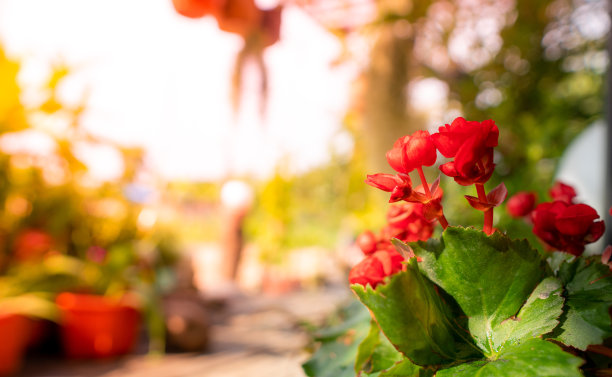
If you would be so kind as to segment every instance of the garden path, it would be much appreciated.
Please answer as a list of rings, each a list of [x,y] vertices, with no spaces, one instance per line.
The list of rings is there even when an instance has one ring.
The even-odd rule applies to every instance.
[[[308,337],[300,324],[306,322],[318,324],[342,302],[350,297],[349,290],[345,287],[330,287],[317,290],[299,291],[277,296],[253,295],[241,295],[231,300],[225,307],[214,312],[212,318],[213,324],[211,330],[212,340],[210,348],[206,353],[173,353],[160,357],[148,356],[142,353],[111,361],[71,361],[52,359],[38,359],[28,360],[20,377],[75,377],[79,376],[112,377],[263,377],[305,377],[300,365],[308,356],[304,349],[308,342]]]

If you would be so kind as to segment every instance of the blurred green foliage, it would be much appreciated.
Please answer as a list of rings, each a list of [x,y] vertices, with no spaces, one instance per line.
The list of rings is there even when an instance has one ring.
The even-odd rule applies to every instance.
[[[258,190],[256,206],[248,227],[251,238],[262,245],[269,260],[280,260],[287,249],[308,245],[337,246],[342,235],[354,235],[364,229],[377,230],[382,226],[387,209],[386,196],[363,183],[366,174],[378,173],[381,166],[387,167],[384,154],[397,136],[429,127],[432,131],[460,114],[469,120],[494,119],[500,130],[500,143],[495,156],[497,168],[486,189],[491,189],[503,181],[511,195],[519,191],[535,191],[540,201],[549,200],[547,192],[552,183],[559,159],[570,142],[589,125],[604,116],[604,77],[608,64],[605,46],[610,22],[605,0],[528,0],[506,1],[481,0],[474,2],[442,0],[385,0],[376,2],[378,14],[374,22],[354,30],[345,30],[341,35],[358,34],[370,43],[369,62],[358,79],[362,88],[356,102],[348,110],[344,125],[354,138],[354,150],[351,157],[333,156],[328,164],[297,176],[278,173]],[[476,195],[473,188],[456,185],[450,178],[442,177],[442,186],[445,191],[445,212],[451,224],[482,226],[482,214],[470,208],[463,195]],[[426,78],[434,78],[444,83],[448,90],[443,116],[432,120],[426,109],[412,108],[409,85]],[[535,240],[527,224],[510,218],[502,208],[496,210],[495,225],[512,236]],[[426,171],[432,181],[439,172],[435,166]]]
[[[171,276],[172,267],[179,257],[176,239],[167,227],[150,221],[154,209],[146,208],[146,203],[131,199],[126,191],[135,183],[142,168],[142,149],[121,146],[94,136],[81,127],[80,117],[86,108],[85,99],[75,105],[66,105],[61,100],[57,90],[71,70],[65,65],[54,66],[48,78],[38,90],[42,97],[40,102],[23,105],[18,79],[20,62],[7,58],[0,47],[0,304],[3,312],[11,311],[54,320],[58,317],[53,301],[58,293],[68,291],[116,296],[131,292],[139,297],[149,325],[152,346],[163,349],[163,326],[159,297],[173,287],[173,279],[158,279],[160,275]],[[121,176],[114,182],[95,181],[75,151],[79,145],[111,146],[121,157],[124,169]],[[62,124],[58,129],[52,128],[54,124]],[[35,140],[34,145],[26,140]]]

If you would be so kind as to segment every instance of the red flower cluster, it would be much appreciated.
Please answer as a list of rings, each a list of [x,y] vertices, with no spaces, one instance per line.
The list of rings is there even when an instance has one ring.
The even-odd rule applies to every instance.
[[[446,175],[452,178],[461,185],[467,186],[477,183],[485,183],[491,176],[494,170],[493,155],[493,148],[498,145],[499,131],[493,120],[486,120],[482,122],[468,121],[460,117],[454,120],[451,125],[446,125],[439,128],[439,132],[431,136],[436,147],[446,158],[454,158],[454,160],[440,166],[440,170]]]
[[[506,206],[508,213],[512,216],[516,218],[520,218],[529,215],[535,207],[536,197],[535,193],[531,192],[525,192],[523,191],[516,194],[509,199]]]
[[[387,215],[387,226],[381,230],[379,238],[370,231],[364,232],[358,236],[356,242],[367,258],[352,268],[349,274],[349,280],[351,284],[370,285],[374,287],[383,282],[385,278],[402,270],[404,257],[396,251],[390,240],[396,238],[404,242],[411,242],[429,239],[433,232],[433,223],[426,218],[424,205],[420,203],[405,203],[391,206]]]
[[[585,204],[570,204],[566,202],[557,200],[553,202],[541,203],[531,212],[531,218],[534,225],[533,232],[543,241],[552,248],[575,255],[581,255],[584,250],[585,245],[596,241],[603,235],[605,228],[604,221],[596,221],[599,217],[595,209]]]

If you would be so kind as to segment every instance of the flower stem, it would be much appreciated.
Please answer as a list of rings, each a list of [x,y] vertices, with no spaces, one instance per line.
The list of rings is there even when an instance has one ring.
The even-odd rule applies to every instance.
[[[484,211],[484,223],[483,230],[487,235],[491,235],[493,232],[492,226],[493,222],[493,208],[490,208]],[[488,201],[484,187],[483,183],[475,183],[479,200],[484,203],[487,203]]]
[[[430,189],[425,176],[423,170],[421,166],[420,165],[417,169],[422,185],[425,194],[428,199],[431,198],[431,194]]]
[[[438,220],[442,227],[445,229],[448,227],[448,222],[445,217],[443,213],[442,213],[440,217],[438,217]]]

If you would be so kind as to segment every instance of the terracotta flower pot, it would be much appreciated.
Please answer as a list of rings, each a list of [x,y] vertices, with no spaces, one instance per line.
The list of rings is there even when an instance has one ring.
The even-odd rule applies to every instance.
[[[4,314],[0,316],[0,332],[2,340],[0,343],[0,376],[7,376],[17,372],[21,365],[24,351],[28,341],[30,333],[30,320],[25,316],[14,314]]]
[[[104,358],[127,354],[132,351],[137,339],[140,319],[140,314],[138,310],[121,302],[102,296],[82,294],[62,293],[56,298],[56,302],[62,313],[61,337],[66,355],[71,358]]]

